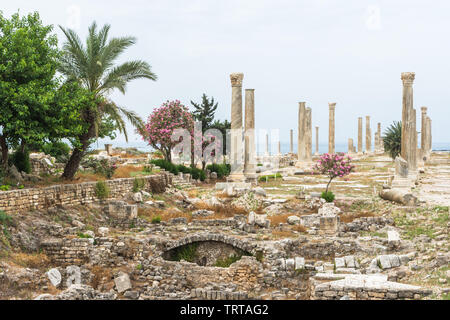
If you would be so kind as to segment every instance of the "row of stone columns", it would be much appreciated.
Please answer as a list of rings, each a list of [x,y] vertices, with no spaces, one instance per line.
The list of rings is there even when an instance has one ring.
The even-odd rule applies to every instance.
[[[245,89],[245,110],[244,133],[244,138],[243,140],[242,93],[242,85],[244,73],[232,73],[230,77],[232,89],[231,118],[231,137],[230,156],[231,172],[229,178],[232,181],[243,181],[248,180],[252,181],[256,179],[256,162],[255,133],[255,117],[254,94],[254,89]]]
[[[417,145],[416,122],[416,111],[413,107],[413,90],[412,85],[415,78],[415,73],[411,72],[404,72],[401,76],[403,84],[402,113],[402,123],[401,146],[401,157],[407,162],[408,166],[409,175],[415,175],[417,168]]]
[[[416,179],[418,171],[418,164],[422,165],[424,161],[428,159],[431,153],[432,148],[431,133],[431,120],[427,114],[427,107],[422,107],[421,139],[421,146],[418,150],[418,134],[416,126],[417,120],[416,110],[413,106],[413,83],[415,79],[415,73],[411,72],[405,72],[401,74],[401,79],[403,83],[402,114],[401,150],[400,156],[396,158],[396,175],[392,186],[399,187],[410,187]]]
[[[319,155],[319,128],[317,125],[315,128],[315,151],[314,155]],[[293,131],[291,128],[290,133],[290,153],[293,154],[293,144],[294,146],[293,139]],[[308,143],[308,147],[309,151],[308,150],[305,152],[312,152],[312,137],[307,137],[306,139]],[[312,124],[311,119],[311,115],[309,115],[309,121],[308,126],[310,126]],[[308,134],[310,130],[308,128],[307,130]]]
[[[357,151],[353,144],[353,140],[354,139],[349,139],[349,153],[354,153],[363,154],[364,151],[363,146],[363,117],[358,117],[358,132],[357,147]],[[372,132],[370,124],[370,116],[366,116],[366,121],[365,144],[365,152],[368,153],[372,152]],[[377,123],[377,131],[374,138],[374,151],[379,152],[385,149],[382,148],[383,142],[381,136],[381,123]],[[350,141],[351,140],[351,144]]]

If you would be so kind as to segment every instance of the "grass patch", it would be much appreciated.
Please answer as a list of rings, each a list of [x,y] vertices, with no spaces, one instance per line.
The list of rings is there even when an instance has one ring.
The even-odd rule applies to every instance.
[[[449,221],[450,221],[449,217],[449,213],[447,212],[443,213],[439,213],[438,217],[433,219],[434,222],[438,224],[438,225],[442,227],[446,227]]]
[[[174,208],[163,209],[157,208],[138,208],[138,217],[147,221],[151,223],[158,223],[153,221],[153,219],[163,221],[168,221],[175,218],[186,218],[189,223],[192,219],[192,215],[186,212],[177,210]]]
[[[39,269],[48,267],[48,266],[50,262],[49,258],[43,253],[36,253],[32,254],[24,253],[20,252],[22,253],[11,253],[10,258],[13,263],[20,266],[27,268]]]
[[[194,262],[194,261],[197,256],[197,252],[198,244],[196,243],[192,243],[176,248],[171,252],[171,254],[170,261],[179,261],[183,260],[189,262]]]
[[[307,228],[305,226],[301,225],[294,225],[292,228],[293,231],[296,231],[302,233],[307,233]]]
[[[144,171],[144,166],[139,166],[128,165],[124,166],[121,166],[116,169],[114,173],[113,178],[128,178],[132,177],[132,174],[141,173]]]
[[[90,235],[79,232],[77,235],[79,239],[80,238],[83,239],[92,238]]]
[[[282,178],[282,175],[278,173],[277,174],[263,175],[258,178],[259,181],[262,182],[266,182],[270,180],[279,179],[277,178]]]
[[[242,258],[242,255],[238,255],[234,254],[233,255],[224,259],[218,259],[215,264],[214,266],[217,267],[227,268],[232,264],[238,261]]]
[[[370,212],[360,212],[356,213],[347,213],[340,215],[340,221],[344,223],[349,223],[356,219],[364,217],[372,217],[376,216],[374,213]]]
[[[277,239],[280,238],[293,238],[297,237],[297,235],[290,231],[273,230],[272,232],[272,236]]]

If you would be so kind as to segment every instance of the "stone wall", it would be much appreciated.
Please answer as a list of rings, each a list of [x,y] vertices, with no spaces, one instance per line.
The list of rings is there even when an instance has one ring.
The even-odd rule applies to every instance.
[[[90,203],[99,200],[95,194],[96,182],[86,182],[79,184],[75,184],[57,185],[43,188],[39,188],[16,190],[4,192],[0,192],[0,210],[7,212],[12,212],[22,210],[42,209],[57,205],[77,205]],[[125,194],[132,191],[135,178],[125,178],[121,179],[107,180],[106,183],[110,190],[109,198],[115,198],[121,197]],[[155,186],[166,188],[172,182],[172,175],[164,173],[141,178],[145,181],[144,190],[152,192]]]
[[[247,294],[244,298],[243,292],[250,293],[263,285],[262,265],[253,257],[244,256],[242,259],[232,264],[229,268],[211,267],[203,267],[194,263],[166,261],[160,258],[142,261],[141,265],[143,266],[140,277],[152,285],[145,294],[149,297],[156,298],[164,296],[175,298],[185,298],[214,299],[213,294],[218,299],[248,298]],[[216,285],[221,289],[207,289]],[[256,295],[251,298],[257,298]]]
[[[87,262],[105,267],[118,265],[128,260],[135,260],[142,259],[152,254],[154,250],[154,246],[150,245],[145,239],[121,238],[99,237],[101,238],[79,238],[49,239],[41,242],[40,247],[53,263],[59,266],[77,265],[81,265]]]
[[[54,239],[45,241],[41,243],[41,247],[44,252],[51,260],[53,262],[59,265],[81,265],[85,263],[89,260],[89,250],[92,244],[93,239],[74,238],[72,239]]]

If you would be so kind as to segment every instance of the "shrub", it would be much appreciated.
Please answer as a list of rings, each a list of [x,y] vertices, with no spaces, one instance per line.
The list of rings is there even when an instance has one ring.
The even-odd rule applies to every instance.
[[[324,191],[323,193],[322,191],[321,198],[322,198],[326,200],[326,202],[330,202],[329,203],[334,201],[335,197],[336,196],[332,193],[334,192],[328,191]]]
[[[41,151],[48,155],[50,155],[55,158],[59,162],[65,162],[68,158],[70,153],[70,149],[69,145],[63,142],[59,141],[55,142],[53,142],[44,144],[41,149]]]
[[[12,221],[12,217],[4,212],[5,211],[0,211],[0,224],[5,225],[9,225]]]
[[[140,178],[135,178],[133,182],[133,192],[138,192],[144,188],[145,184],[145,180]]]
[[[187,167],[183,165],[176,165],[166,160],[162,159],[154,159],[150,161],[150,163],[159,167],[176,175],[180,172],[188,174],[191,174],[193,179],[199,179],[203,182],[206,178],[206,174],[203,170],[196,168]]]
[[[28,174],[31,172],[31,167],[29,155],[29,153],[26,149],[23,153],[21,150],[18,150],[13,153],[11,159],[13,165],[17,168],[19,172],[24,172]]]
[[[96,183],[95,190],[95,194],[97,198],[102,199],[108,198],[110,190],[106,183],[103,181],[99,181]]]
[[[392,159],[394,159],[400,154],[401,150],[401,139],[402,125],[401,121],[397,122],[398,121],[394,121],[386,130],[383,137],[382,136],[383,141],[384,149],[388,152]]]
[[[206,169],[211,171],[212,172],[216,172],[219,179],[227,176],[230,174],[231,170],[231,165],[229,164],[211,164],[207,166]]]
[[[8,191],[10,188],[10,186],[8,185],[1,185],[0,188],[1,191]]]
[[[177,175],[179,172],[176,165],[175,165],[169,161],[168,161],[164,159],[154,159],[149,162],[165,170],[174,174],[175,175]]]
[[[206,174],[203,170],[196,168],[191,168],[191,174],[193,179],[200,179],[200,181],[204,181],[206,178]]]
[[[79,232],[77,235],[78,237],[83,239],[92,238],[90,235]]]
[[[117,165],[109,162],[107,159],[98,160],[91,158],[86,159],[88,160],[83,161],[82,165],[89,168],[93,169],[94,173],[102,175],[108,179],[111,179],[115,172],[117,168]]]
[[[152,224],[157,224],[161,223],[161,217],[162,216],[158,215],[154,217],[153,217],[151,221]]]
[[[180,164],[181,165],[178,165],[176,166],[178,171],[186,174],[191,174],[191,168]]]
[[[282,178],[282,175],[278,173],[277,174],[265,175],[259,177],[259,181],[262,182],[267,181],[271,179],[280,178]]]
[[[197,256],[197,250],[198,244],[196,243],[192,243],[179,247],[175,248],[172,254],[171,255],[171,259],[169,260],[175,261],[179,261],[183,260],[189,262],[194,262],[194,261]]]
[[[4,243],[7,247],[10,247],[9,243],[10,237],[11,236],[7,228],[12,222],[12,217],[4,212],[5,211],[0,211],[0,226],[2,226],[2,233],[4,234],[0,234],[0,241]]]

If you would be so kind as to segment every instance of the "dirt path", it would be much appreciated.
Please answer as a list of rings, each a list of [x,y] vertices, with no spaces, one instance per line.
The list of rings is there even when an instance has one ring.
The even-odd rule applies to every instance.
[[[430,160],[425,166],[425,173],[421,179],[420,184],[415,193],[417,193],[419,199],[427,202],[427,204],[446,206],[450,206],[450,154],[447,152],[434,152]]]

